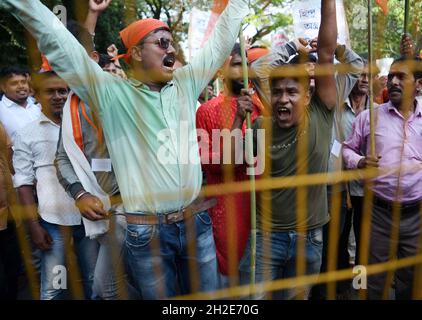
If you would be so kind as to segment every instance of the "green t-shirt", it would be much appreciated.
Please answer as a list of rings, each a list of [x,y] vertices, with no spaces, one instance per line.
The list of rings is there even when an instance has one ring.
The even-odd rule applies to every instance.
[[[295,176],[298,169],[303,172],[302,168],[307,165],[307,174],[327,172],[334,113],[328,109],[318,97],[314,95],[309,106],[306,111],[306,124],[301,131],[297,126],[287,129],[280,128],[272,119],[267,119],[272,125],[272,140],[270,145],[266,140],[266,157],[270,157],[271,167],[270,177],[278,177]],[[270,217],[271,231],[279,231],[294,230],[298,227],[304,227],[303,222],[298,225],[296,209],[297,205],[297,188],[284,188],[282,189],[275,189],[269,192],[258,194],[257,211],[258,226],[261,227],[264,218]],[[307,187],[307,199],[306,228],[310,230],[321,226],[327,223],[329,219],[327,204],[327,198],[326,183]],[[298,164],[297,150],[298,143],[306,134],[308,138],[308,152]],[[254,147],[257,139],[256,129],[263,129],[263,117],[257,119],[253,125],[254,133]],[[272,212],[263,212],[271,209],[261,207],[265,200],[271,202]],[[266,165],[264,175],[268,173],[269,165]],[[270,197],[268,200],[263,197]]]

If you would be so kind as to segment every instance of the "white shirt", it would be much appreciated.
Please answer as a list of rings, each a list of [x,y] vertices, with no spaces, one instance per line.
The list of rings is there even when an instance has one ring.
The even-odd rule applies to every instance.
[[[58,140],[60,127],[41,113],[39,119],[29,124],[17,132],[15,136],[13,162],[15,173],[13,180],[15,188],[26,185],[33,185],[36,181],[36,188],[39,205],[38,212],[42,219],[50,223],[68,226],[81,224],[81,216],[78,210],[74,204],[74,200],[68,195],[58,181],[56,170],[54,163]]]
[[[14,136],[17,131],[25,126],[29,123],[39,118],[41,112],[41,108],[39,104],[34,104],[33,100],[30,98],[27,99],[27,106],[23,107],[8,99],[4,94],[0,102],[0,121],[3,125],[8,135],[14,143]]]

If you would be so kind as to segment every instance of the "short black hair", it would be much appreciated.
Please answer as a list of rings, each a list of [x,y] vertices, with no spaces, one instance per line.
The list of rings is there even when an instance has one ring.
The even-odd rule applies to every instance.
[[[0,84],[3,84],[10,78],[14,75],[18,75],[27,76],[30,74],[29,69],[25,67],[16,65],[13,65],[9,66],[5,66],[1,68],[0,69]]]
[[[413,64],[413,69],[412,71],[415,81],[422,78],[422,59],[418,57],[410,57],[412,58],[405,57],[401,57],[396,59],[395,59],[392,64],[392,66],[397,63],[404,63],[409,62]]]
[[[234,47],[232,49],[231,53],[232,57],[233,55],[237,55],[241,56],[241,47],[239,43],[235,43]],[[247,50],[245,50],[245,55],[247,59],[248,54],[247,56]]]
[[[93,37],[88,31],[85,27],[78,22],[74,20],[68,20],[67,23],[67,28],[69,32],[73,35],[84,48],[88,53],[90,53],[96,50],[94,41]]]
[[[42,87],[42,85],[43,81],[49,78],[54,77],[60,77],[53,71],[49,71],[45,72],[41,72],[32,74],[31,79],[31,85],[35,92],[39,92]]]
[[[312,62],[313,63],[317,63],[317,59],[315,55],[311,53],[310,53],[306,55],[302,54],[298,54],[291,59],[289,63],[289,64],[296,65],[304,63]]]
[[[104,54],[102,52],[99,56],[99,61],[98,63],[101,68],[103,68],[113,62],[111,59],[112,59],[108,54]]]
[[[293,65],[289,63],[280,66],[272,70],[269,79],[270,89],[272,93],[273,84],[277,81],[288,78],[294,80],[298,82],[305,87],[306,92],[310,89],[310,78],[307,72],[304,64],[295,64]],[[283,71],[285,71],[285,75],[284,76]]]
[[[241,47],[239,43],[235,43],[234,47],[232,48],[231,55],[236,55],[236,54],[241,56]]]

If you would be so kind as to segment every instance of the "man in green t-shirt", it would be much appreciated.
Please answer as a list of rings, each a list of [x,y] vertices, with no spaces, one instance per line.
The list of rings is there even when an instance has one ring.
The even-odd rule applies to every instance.
[[[259,146],[257,129],[271,130],[271,141],[265,141],[265,158],[272,164],[265,167],[263,177],[290,177],[297,180],[297,175],[314,174],[327,172],[328,166],[329,150],[333,121],[333,109],[336,104],[336,86],[334,74],[315,73],[315,94],[311,95],[309,88],[309,80],[302,65],[286,66],[284,70],[275,70],[270,77],[271,101],[273,118],[258,118],[253,125],[254,137],[254,146]],[[327,195],[325,184],[310,186],[300,192],[297,188],[282,188],[258,193],[257,214],[258,229],[257,235],[255,279],[257,283],[282,278],[297,276],[297,256],[305,263],[303,273],[316,274],[320,270],[322,251],[322,226],[328,222]],[[337,34],[335,1],[321,0],[321,23],[318,40],[318,64],[331,69],[336,45]],[[246,95],[238,99],[238,110],[233,129],[240,128],[248,111],[252,110],[250,97]],[[240,265],[242,283],[248,283],[250,278],[250,246],[248,246]],[[301,287],[279,292],[276,297],[290,299],[297,296],[307,298],[310,288]],[[301,238],[304,242],[304,252],[297,248]],[[266,298],[266,292],[259,292],[254,298]],[[297,76],[292,77],[292,70],[296,71]]]

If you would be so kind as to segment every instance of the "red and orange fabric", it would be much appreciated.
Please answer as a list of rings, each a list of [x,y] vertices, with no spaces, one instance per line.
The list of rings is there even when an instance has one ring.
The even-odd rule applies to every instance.
[[[266,48],[252,48],[247,51],[248,59],[249,64],[251,64],[255,61],[264,56],[270,53],[270,50]]]
[[[388,0],[376,0],[377,4],[380,6],[383,11],[385,15],[388,15]]]
[[[217,205],[208,210],[212,220],[213,230],[217,256],[219,272],[225,275],[229,275],[229,255],[235,258],[236,270],[245,249],[250,232],[250,192],[246,192],[227,195],[222,195],[217,197]],[[225,180],[222,166],[219,164],[212,164],[212,159],[218,159],[222,163],[223,155],[222,157],[223,140],[220,141],[220,150],[214,151],[212,148],[213,142],[211,138],[213,129],[231,129],[237,109],[237,98],[228,96],[222,93],[219,96],[203,104],[198,110],[196,116],[196,121],[197,129],[205,130],[208,134],[209,140],[200,143],[208,143],[208,154],[204,154],[203,150],[201,150],[201,159],[208,159],[207,164],[202,165],[207,185],[216,185],[236,181],[244,181],[250,179],[246,172],[246,165],[239,165],[234,167],[233,180]],[[252,97],[254,105],[254,110],[251,115],[252,123],[262,112],[262,105],[255,93]],[[235,248],[235,252],[229,252],[228,236],[234,237]],[[246,120],[242,130],[244,136],[246,130]],[[233,222],[232,227],[228,227],[231,222]]]
[[[49,72],[53,70],[50,64],[49,63],[49,62],[44,54],[41,54],[41,57],[42,63],[40,72]]]

